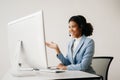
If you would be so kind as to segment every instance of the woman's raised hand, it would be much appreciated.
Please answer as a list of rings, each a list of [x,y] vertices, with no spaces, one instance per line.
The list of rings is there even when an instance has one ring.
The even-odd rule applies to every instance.
[[[59,48],[57,44],[53,42],[46,42],[46,44],[48,47],[56,50],[57,54],[61,52],[60,51]]]
[[[49,48],[56,49],[58,46],[56,43],[52,42],[46,42],[46,44]]]

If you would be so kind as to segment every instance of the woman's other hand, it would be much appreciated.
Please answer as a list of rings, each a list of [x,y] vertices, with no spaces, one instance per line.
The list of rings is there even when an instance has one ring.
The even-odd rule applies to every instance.
[[[57,67],[57,68],[62,70],[66,70],[67,68],[64,64],[60,63]]]

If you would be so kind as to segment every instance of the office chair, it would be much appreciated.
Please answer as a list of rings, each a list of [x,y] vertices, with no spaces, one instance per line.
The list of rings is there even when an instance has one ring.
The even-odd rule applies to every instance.
[[[113,59],[113,57],[103,56],[99,57],[93,57],[92,62],[92,66],[96,73],[98,75],[102,77],[102,80],[108,80],[108,73],[109,67],[111,63],[111,62]]]

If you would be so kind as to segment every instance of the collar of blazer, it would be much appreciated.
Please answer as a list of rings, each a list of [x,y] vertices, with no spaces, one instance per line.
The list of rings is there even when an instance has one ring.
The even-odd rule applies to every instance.
[[[75,56],[82,46],[86,38],[87,37],[83,35],[81,38],[81,39],[78,45],[75,50],[73,56],[73,60],[75,57]],[[74,44],[74,39],[73,39],[70,45],[70,51],[71,49],[70,53],[71,52],[71,58],[72,56],[72,49],[71,51],[72,48],[73,42]]]

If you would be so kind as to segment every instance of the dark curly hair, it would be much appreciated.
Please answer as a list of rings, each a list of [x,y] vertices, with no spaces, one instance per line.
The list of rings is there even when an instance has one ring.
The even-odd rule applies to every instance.
[[[80,15],[76,15],[78,16],[72,16],[69,20],[69,22],[72,21],[76,22],[81,30],[82,30],[82,35],[89,36],[91,36],[93,32],[93,28],[91,24],[89,22],[88,24],[84,16]]]

